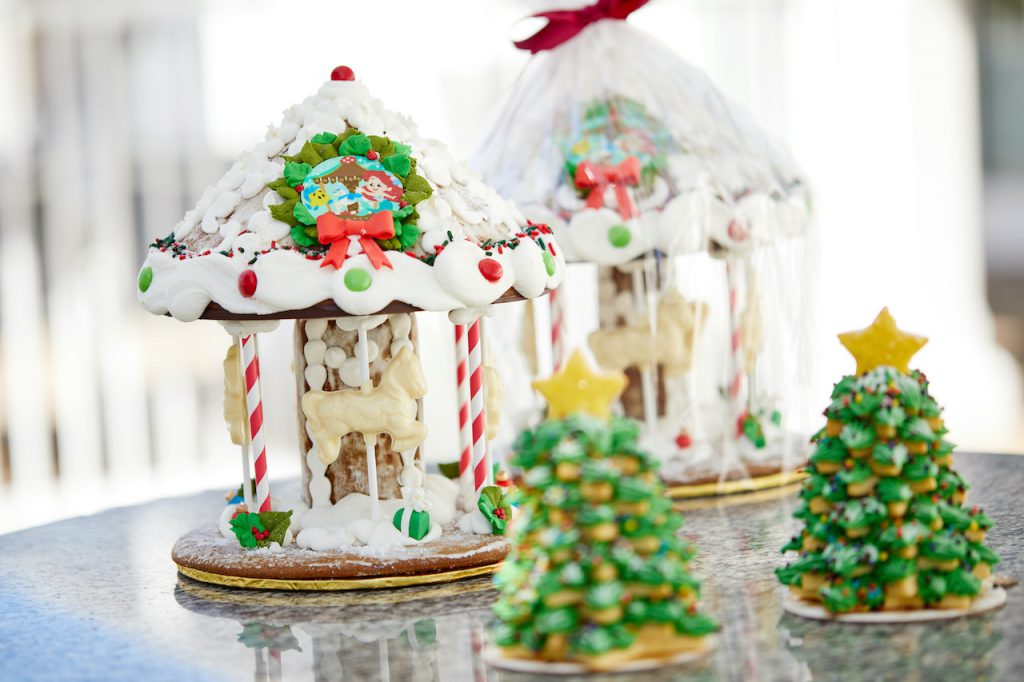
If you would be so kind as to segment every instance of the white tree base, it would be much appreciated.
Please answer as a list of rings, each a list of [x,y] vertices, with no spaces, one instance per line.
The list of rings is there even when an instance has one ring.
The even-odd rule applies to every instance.
[[[844,614],[832,614],[819,604],[798,598],[791,593],[787,593],[783,602],[783,608],[788,613],[805,618],[815,620],[865,624],[899,624],[947,620],[985,613],[1000,608],[1005,604],[1007,597],[1006,591],[999,587],[989,587],[978,599],[974,601],[969,609],[919,609],[915,610],[863,612]]]

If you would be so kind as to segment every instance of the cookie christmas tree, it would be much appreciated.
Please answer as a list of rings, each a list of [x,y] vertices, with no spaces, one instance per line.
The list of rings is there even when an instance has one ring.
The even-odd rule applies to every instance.
[[[925,344],[927,339],[900,331],[887,309],[883,309],[869,328],[839,335],[840,341],[857,359],[857,375],[843,377],[833,390],[831,403],[824,413],[828,424],[812,439],[816,446],[808,468],[811,475],[801,492],[802,504],[794,515],[806,525],[782,550],[800,552],[800,557],[775,573],[800,598],[821,602],[829,612],[923,609],[966,609],[980,596],[999,557],[982,542],[993,521],[977,507],[964,507],[967,484],[952,467],[953,444],[948,441],[939,405],[931,395],[925,374],[907,367],[912,356]]]
[[[671,658],[681,653],[702,650],[705,636],[716,629],[714,621],[696,611],[700,585],[687,568],[694,551],[677,533],[683,521],[663,496],[655,459],[637,446],[639,424],[629,419],[608,416],[609,406],[626,384],[622,374],[595,375],[577,351],[557,375],[535,385],[550,403],[548,421],[520,435],[513,462],[525,472],[519,491],[519,511],[512,524],[512,552],[495,579],[502,595],[494,610],[499,620],[491,636],[506,658],[569,662],[593,670],[608,670],[642,660]]]

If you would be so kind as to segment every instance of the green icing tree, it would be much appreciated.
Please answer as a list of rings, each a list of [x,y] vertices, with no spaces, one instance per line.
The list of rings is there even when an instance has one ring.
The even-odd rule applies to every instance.
[[[511,553],[495,579],[502,596],[494,608],[498,620],[491,635],[508,656],[580,663],[592,669],[608,669],[630,660],[665,657],[700,646],[700,639],[717,628],[713,621],[696,610],[700,584],[689,572],[688,565],[695,551],[677,535],[683,520],[665,497],[656,469],[658,462],[637,446],[638,425],[631,420],[613,417],[609,422],[578,413],[563,419],[551,419],[520,435],[513,463],[525,472],[518,495],[519,509],[512,526]]]
[[[947,431],[924,374],[905,365],[926,340],[899,331],[885,309],[871,327],[839,336],[858,360],[858,376],[846,376],[835,386],[826,412],[827,426],[811,440],[815,445],[808,469],[810,475],[800,494],[802,502],[794,516],[805,524],[802,531],[781,550],[799,552],[799,557],[775,573],[799,597],[820,602],[831,612],[933,608],[968,608],[999,558],[983,541],[993,521],[977,507],[964,507],[968,484],[951,468],[954,445],[944,438]]]

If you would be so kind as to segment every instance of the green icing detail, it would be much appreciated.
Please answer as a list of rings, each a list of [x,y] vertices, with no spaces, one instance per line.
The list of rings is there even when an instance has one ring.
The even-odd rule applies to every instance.
[[[138,287],[141,292],[145,293],[149,288],[153,279],[153,272],[151,266],[145,266],[140,270],[138,277]]]
[[[549,276],[553,276],[555,272],[556,268],[556,262],[554,257],[546,250],[545,250],[542,255],[546,271]]]
[[[361,292],[366,290],[372,285],[372,277],[367,271],[361,268],[352,268],[345,273],[343,280],[344,284],[348,290],[355,292]]]
[[[632,234],[626,226],[618,224],[609,228],[607,235],[608,242],[613,246],[617,248],[623,248],[629,245],[632,239]]]

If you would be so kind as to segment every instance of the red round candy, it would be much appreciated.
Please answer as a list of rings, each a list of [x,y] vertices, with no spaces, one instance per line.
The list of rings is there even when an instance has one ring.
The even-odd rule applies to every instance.
[[[334,68],[331,73],[331,80],[336,81],[355,81],[355,75],[353,70],[347,66],[342,65]]]
[[[503,276],[503,269],[501,265],[498,261],[491,258],[484,258],[479,262],[478,267],[481,274],[484,278],[490,282],[496,282]]]
[[[371,160],[376,160],[379,156],[378,152],[375,151],[371,149],[366,154],[366,158],[370,159]]]
[[[238,287],[240,292],[243,296],[248,298],[253,296],[257,287],[257,277],[254,271],[250,270],[245,270],[240,275],[238,279]]]
[[[692,445],[692,439],[688,433],[683,432],[678,435],[675,440],[677,446],[681,449],[686,449]]]

